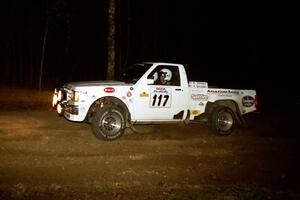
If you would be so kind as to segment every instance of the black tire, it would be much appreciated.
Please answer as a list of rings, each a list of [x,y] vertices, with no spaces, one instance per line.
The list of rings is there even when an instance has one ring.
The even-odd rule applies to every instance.
[[[215,108],[214,108],[209,118],[209,123],[210,127],[214,133],[218,134],[216,135],[226,136],[230,135],[232,132],[234,130],[236,121],[234,113],[231,109],[225,106],[219,106]]]
[[[125,125],[125,116],[122,110],[115,106],[107,105],[98,110],[93,116],[91,125],[93,133],[96,137],[97,138],[103,140],[113,140],[118,138],[124,133]]]

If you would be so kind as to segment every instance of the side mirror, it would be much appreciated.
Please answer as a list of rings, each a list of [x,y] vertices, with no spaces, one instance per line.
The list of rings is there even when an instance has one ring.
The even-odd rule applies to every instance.
[[[146,79],[147,81],[146,80],[147,85],[153,85],[154,83],[154,79]]]

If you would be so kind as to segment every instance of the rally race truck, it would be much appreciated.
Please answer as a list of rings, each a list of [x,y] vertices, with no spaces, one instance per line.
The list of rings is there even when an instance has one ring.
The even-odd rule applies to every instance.
[[[144,62],[135,64],[128,68],[121,81],[99,81],[77,82],[67,83],[54,91],[52,105],[58,114],[63,116],[68,120],[78,122],[85,122],[90,123],[93,134],[99,139],[106,140],[113,140],[119,138],[124,132],[125,128],[134,128],[134,125],[143,124],[179,123],[186,124],[194,122],[203,122],[209,126],[214,133],[223,136],[230,135],[234,129],[236,124],[245,122],[243,116],[244,114],[256,111],[257,102],[255,90],[246,90],[215,88],[209,88],[207,82],[188,81],[184,65],[180,64],[155,62]],[[164,82],[160,82],[159,79],[164,79]]]

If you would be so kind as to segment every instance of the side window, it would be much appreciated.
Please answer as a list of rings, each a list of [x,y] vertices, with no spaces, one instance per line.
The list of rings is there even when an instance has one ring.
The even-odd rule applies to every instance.
[[[153,79],[154,81],[154,85],[167,85],[176,86],[180,86],[180,78],[178,66],[159,65],[161,66],[157,66],[148,76],[148,79]]]

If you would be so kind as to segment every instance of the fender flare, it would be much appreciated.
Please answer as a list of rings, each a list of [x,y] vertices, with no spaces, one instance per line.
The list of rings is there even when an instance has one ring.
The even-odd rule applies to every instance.
[[[220,106],[226,106],[230,108],[234,113],[237,121],[241,124],[246,125],[245,122],[245,121],[242,115],[238,105],[234,100],[218,100],[214,102],[207,102],[206,108],[205,109],[205,113],[209,116],[215,107]]]
[[[99,109],[100,109],[105,105],[113,105],[118,107],[124,111],[126,119],[125,118],[126,123],[126,127],[129,127],[131,123],[131,116],[127,103],[118,98],[113,96],[104,96],[94,101],[91,105],[86,116],[85,121],[89,123],[91,123],[92,118],[94,113]]]

